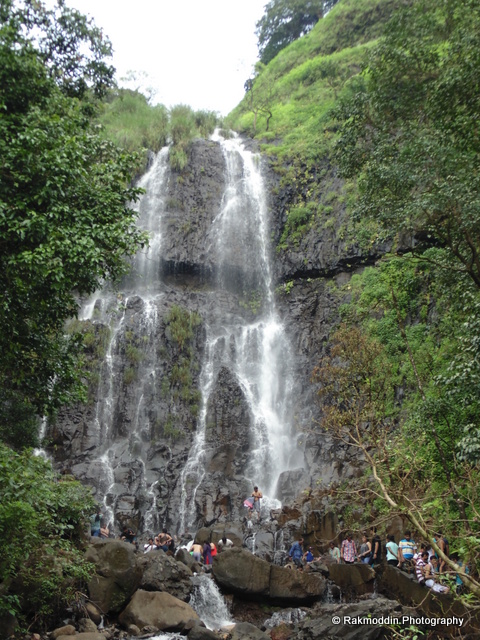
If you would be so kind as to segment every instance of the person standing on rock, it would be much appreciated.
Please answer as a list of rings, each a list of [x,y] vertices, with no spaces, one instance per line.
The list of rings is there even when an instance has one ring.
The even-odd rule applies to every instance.
[[[101,518],[100,514],[101,512],[100,507],[97,507],[96,513],[91,516],[90,515],[91,535],[93,537],[101,537]]]
[[[357,553],[356,546],[351,533],[348,533],[346,539],[342,541],[341,550],[341,557],[344,563],[349,564],[354,564]]]
[[[304,541],[302,537],[299,540],[293,543],[291,547],[289,552],[289,556],[297,567],[297,568],[301,569],[303,565],[302,561],[303,555],[303,545]]]
[[[329,550],[328,552],[330,557],[334,559],[336,563],[340,563],[341,559],[340,550],[337,545],[336,547],[333,541],[329,543]]]
[[[196,562],[200,563],[202,557],[203,549],[201,545],[197,543],[194,543],[191,548],[191,554],[193,558]]]
[[[257,519],[258,523],[260,521],[261,511],[261,499],[263,498],[263,494],[259,491],[258,486],[254,486],[254,490],[252,494],[251,494],[254,499],[253,508],[257,515]]]
[[[204,564],[207,565],[211,565],[212,563],[212,556],[210,543],[206,542],[205,542],[203,546],[203,554]]]

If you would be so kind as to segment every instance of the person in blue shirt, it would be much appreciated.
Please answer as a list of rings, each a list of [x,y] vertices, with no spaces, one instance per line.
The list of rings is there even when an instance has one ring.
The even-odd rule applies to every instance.
[[[303,556],[303,561],[307,563],[309,563],[313,561],[314,560],[314,556],[312,547],[310,546]]]
[[[297,567],[298,568],[302,567],[303,548],[302,546],[304,542],[303,538],[300,538],[299,540],[293,543],[291,547],[289,552],[289,556]]]

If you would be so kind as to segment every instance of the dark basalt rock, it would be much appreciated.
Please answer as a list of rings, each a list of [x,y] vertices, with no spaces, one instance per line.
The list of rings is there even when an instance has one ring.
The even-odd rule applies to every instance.
[[[126,524],[137,530],[153,533],[177,523],[183,493],[180,478],[192,444],[200,408],[199,389],[202,360],[206,347],[206,317],[239,318],[249,322],[255,320],[258,309],[243,293],[256,289],[257,274],[252,275],[250,261],[231,252],[222,260],[211,250],[212,233],[226,187],[225,160],[219,143],[197,140],[192,143],[188,166],[181,172],[169,172],[162,210],[161,282],[154,300],[131,290],[128,294],[106,293],[96,304],[91,320],[81,325],[88,338],[87,355],[92,373],[89,402],[60,411],[56,422],[47,429],[48,451],[58,469],[66,471],[93,487],[100,503],[108,491],[107,508],[115,513],[115,526]],[[277,488],[278,499],[288,503],[313,487],[324,488],[338,481],[356,477],[363,469],[358,453],[340,446],[326,434],[317,431],[312,420],[318,416],[315,387],[310,376],[325,351],[329,335],[339,319],[338,308],[345,298],[335,287],[346,283],[356,268],[374,259],[374,254],[363,255],[359,248],[341,239],[338,230],[346,221],[343,204],[335,208],[337,219],[324,229],[311,228],[297,244],[280,251],[275,250],[286,224],[286,212],[297,194],[280,186],[279,176],[263,161],[264,176],[269,189],[269,228],[271,267],[277,292],[276,308],[290,342],[292,356],[288,365],[296,384],[291,410],[300,436],[292,435],[292,450],[301,450],[296,468],[282,473]],[[251,493],[249,462],[251,416],[245,395],[233,371],[223,366],[217,374],[206,410],[206,473],[195,495],[196,526],[222,525],[243,516],[243,498]],[[175,342],[167,320],[173,304],[201,318],[185,351]],[[328,190],[333,194],[342,187],[333,168],[327,167]],[[299,522],[288,526],[288,537],[304,531],[306,515],[302,513]],[[178,366],[188,358],[188,383],[179,382]],[[107,450],[113,478],[106,474],[102,456],[107,449],[106,442],[115,442]],[[307,530],[318,533],[318,523],[307,523]],[[108,402],[112,412],[111,421],[104,416]],[[320,525],[326,540],[329,525]],[[221,274],[224,289],[216,288]],[[106,325],[113,319],[114,330]]]
[[[258,598],[270,602],[287,602],[291,605],[311,603],[321,598],[325,590],[326,582],[320,575],[310,574],[299,571],[273,565],[242,549],[232,549],[223,552],[214,559],[213,566],[213,575],[222,588],[229,592],[238,594],[245,598]]]

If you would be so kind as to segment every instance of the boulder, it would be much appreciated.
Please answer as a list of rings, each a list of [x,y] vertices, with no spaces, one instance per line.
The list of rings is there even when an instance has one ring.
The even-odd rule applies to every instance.
[[[102,620],[102,615],[99,609],[93,603],[89,602],[85,603],[85,608],[86,612],[91,620],[98,626]]]
[[[141,590],[137,590],[124,611],[120,614],[119,620],[126,629],[130,625],[136,625],[141,631],[147,626],[153,626],[162,631],[182,631],[191,620],[200,620],[197,614],[189,605],[165,592],[152,592]]]
[[[324,578],[318,574],[311,574],[273,565],[261,559],[242,549],[233,549],[222,552],[213,561],[213,573],[217,582],[226,590],[246,597],[259,598],[276,603],[287,602],[291,604],[307,604],[319,599],[323,596],[326,585]]]
[[[78,631],[81,632],[91,632],[95,633],[98,631],[97,626],[90,618],[83,618],[78,621]]]
[[[307,619],[297,624],[293,629],[292,640],[309,640],[341,638],[343,640],[374,640],[386,637],[385,628],[379,620],[390,617],[401,618],[403,613],[415,613],[410,610],[404,610],[398,602],[380,598],[373,600],[369,599],[360,602],[345,604],[325,604],[310,613]],[[379,618],[378,624],[355,624],[353,618]]]
[[[63,626],[58,628],[51,632],[51,639],[56,640],[61,636],[71,636],[75,635],[76,631],[74,626],[70,625],[65,625]]]
[[[154,551],[142,556],[138,561],[138,565],[142,571],[142,576],[140,584],[140,588],[147,591],[164,591],[177,598],[184,601],[188,601],[193,588],[191,580],[192,572],[187,566],[181,562],[176,561],[173,557],[167,555],[162,551]]]
[[[362,563],[356,563],[352,565],[333,563],[328,566],[329,574],[329,579],[337,585],[342,591],[350,596],[358,596],[373,592],[374,581],[376,576],[374,569],[369,565]]]
[[[200,625],[195,625],[189,632],[187,636],[188,640],[220,640],[223,636]]]
[[[95,565],[95,575],[89,582],[88,587],[90,598],[99,609],[105,613],[115,613],[120,612],[138,587],[141,580],[141,570],[138,566],[134,546],[119,540],[111,540],[107,539],[92,542],[88,548],[85,556],[87,560]]]

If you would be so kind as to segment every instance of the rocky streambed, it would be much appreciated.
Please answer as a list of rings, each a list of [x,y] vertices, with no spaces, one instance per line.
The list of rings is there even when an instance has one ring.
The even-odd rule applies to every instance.
[[[174,557],[159,550],[144,554],[132,544],[118,540],[92,540],[86,551],[86,558],[95,565],[95,573],[88,586],[88,592],[62,625],[45,636],[54,640],[128,640],[137,638],[208,640],[309,640],[336,638],[358,640],[394,637],[392,627],[398,632],[414,625],[429,638],[478,638],[479,622],[448,595],[437,595],[417,584],[413,577],[391,566],[381,565],[375,569],[362,563],[351,565],[331,563],[326,555],[301,571],[259,557],[243,546],[240,535],[249,538],[252,529],[232,523],[229,530],[236,546],[219,553],[208,567],[196,562],[186,549],[179,549]],[[223,533],[213,527],[200,530],[195,537],[197,542],[211,541],[217,543]],[[262,532],[258,526],[255,533],[261,537]]]

